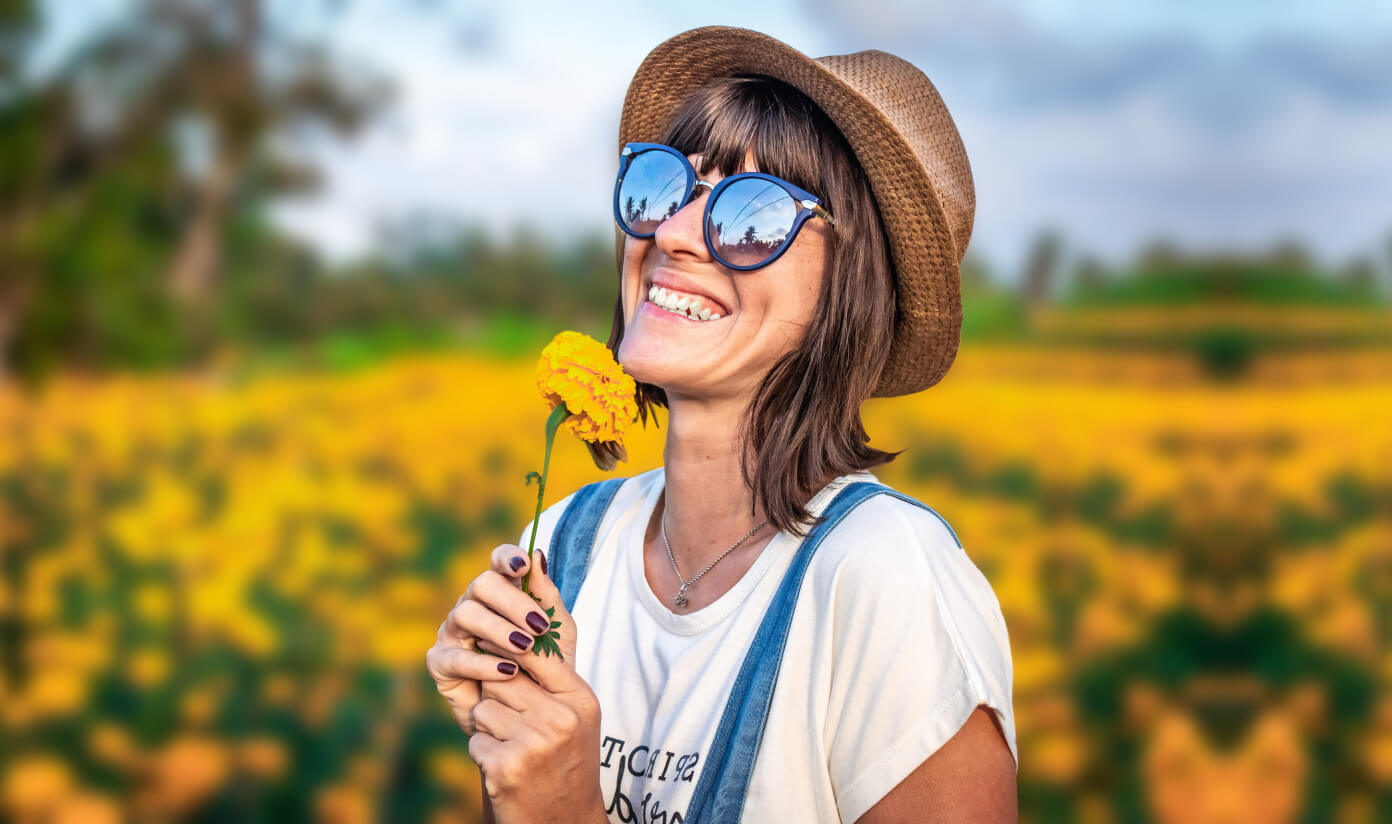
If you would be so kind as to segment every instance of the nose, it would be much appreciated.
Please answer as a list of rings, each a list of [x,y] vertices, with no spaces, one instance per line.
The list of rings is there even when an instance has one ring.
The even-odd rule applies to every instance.
[[[702,223],[705,203],[701,196],[705,191],[714,188],[714,184],[697,179],[688,202],[657,226],[653,237],[661,252],[673,258],[683,256],[698,260],[710,260],[705,242]]]

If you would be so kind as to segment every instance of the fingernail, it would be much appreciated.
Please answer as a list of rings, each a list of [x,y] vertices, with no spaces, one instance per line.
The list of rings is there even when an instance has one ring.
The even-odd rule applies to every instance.
[[[516,672],[516,664],[505,661],[498,663],[497,667],[500,672],[511,675]]]
[[[519,555],[518,556],[514,556],[510,559],[509,563],[514,572],[518,570],[527,563],[526,562],[525,558]]]
[[[533,640],[519,631],[513,631],[509,637],[511,642],[520,649],[527,650],[532,646]]]
[[[537,612],[534,611],[527,614],[525,619],[529,626],[535,633],[540,634],[544,633],[549,626],[549,623],[545,617]]]
[[[547,574],[547,566],[546,557],[544,553],[537,552],[540,556],[540,564],[541,570],[543,574]]]

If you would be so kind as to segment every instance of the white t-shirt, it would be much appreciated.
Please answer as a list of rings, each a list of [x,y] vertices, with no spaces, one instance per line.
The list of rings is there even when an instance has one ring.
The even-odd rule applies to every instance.
[[[979,703],[994,709],[1018,766],[1012,705],[1012,666],[1005,622],[992,588],[940,516],[891,495],[874,495],[859,504],[824,537],[802,583],[750,783],[741,822],[854,822],[954,735]],[[575,667],[601,701],[601,791],[611,822],[680,822],[684,817],[744,656],[802,539],[787,532],[778,533],[734,586],[709,606],[678,615],[648,587],[643,568],[643,537],[666,477],[662,467],[625,479],[604,515],[572,613],[578,627]],[[877,480],[871,472],[843,475],[815,495],[808,508],[818,515],[846,482]],[[547,508],[540,517],[536,547],[549,551],[551,533],[573,494]],[[530,522],[519,544],[526,547]]]

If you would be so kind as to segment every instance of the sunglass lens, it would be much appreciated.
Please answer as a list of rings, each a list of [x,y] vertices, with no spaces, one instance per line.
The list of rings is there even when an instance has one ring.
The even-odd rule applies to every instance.
[[[798,212],[797,203],[781,186],[760,178],[744,178],[734,182],[724,188],[711,209],[709,230],[714,249],[725,261],[736,266],[751,266],[762,262],[772,255],[788,236]]]
[[[619,214],[630,231],[640,234],[651,234],[660,223],[679,209],[686,185],[686,172],[684,164],[672,154],[659,150],[647,150],[633,157],[619,186],[618,197]]]

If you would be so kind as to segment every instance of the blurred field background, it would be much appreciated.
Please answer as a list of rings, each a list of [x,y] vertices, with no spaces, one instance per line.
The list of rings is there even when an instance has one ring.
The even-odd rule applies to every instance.
[[[857,16],[830,2],[741,11],[610,9],[607,19],[579,21],[575,9],[463,9],[444,2],[0,2],[0,818],[17,822],[231,821],[478,822],[479,773],[423,662],[441,620],[499,543],[512,541],[532,516],[546,410],[531,381],[536,353],[566,327],[606,339],[615,283],[610,206],[618,103],[643,53],[670,34],[713,21],[762,29],[813,55],[880,47],[916,60],[934,78],[961,125],[978,181],[977,233],[963,269],[964,331],[959,358],[943,383],[915,397],[869,401],[864,415],[875,446],[909,451],[876,474],[942,513],[994,586],[1007,620],[1014,658],[1023,822],[1392,822],[1392,165],[1392,66],[1350,31],[1392,31],[1372,5],[1272,6],[1266,29],[1224,17],[1165,20],[1151,3],[1100,21],[1093,40],[1058,41],[982,13],[888,7]],[[1212,54],[1229,54],[1231,108],[1208,83],[1202,111],[1234,128],[1281,127],[1232,153],[1202,128],[1129,138],[1183,116],[1107,120],[1191,88]],[[578,440],[557,439],[547,502],[602,476]],[[632,438],[623,476],[661,465],[665,417]],[[1171,24],[1201,45],[1166,63],[1140,31]],[[1030,106],[1007,107],[992,81],[1028,75]],[[569,51],[550,67],[529,59],[559,31]],[[1043,30],[1068,14],[1026,2],[1024,17]],[[1100,134],[1079,144],[1059,122],[1069,112]],[[1029,46],[1055,74],[1024,73]]]

